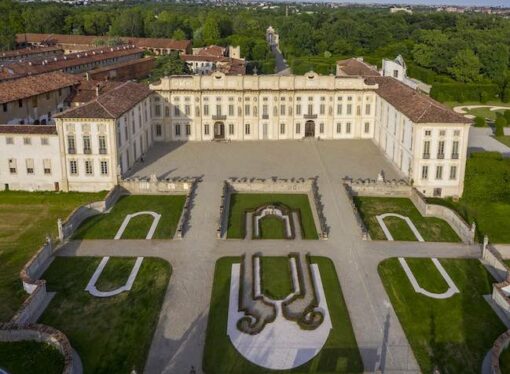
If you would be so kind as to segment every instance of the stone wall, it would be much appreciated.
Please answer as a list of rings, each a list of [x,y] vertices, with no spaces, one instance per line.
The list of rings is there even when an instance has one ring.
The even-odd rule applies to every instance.
[[[500,364],[499,362],[500,356],[503,350],[507,349],[510,342],[510,330],[508,330],[499,336],[496,340],[491,350],[490,355],[490,374],[501,374]]]
[[[228,217],[230,206],[230,195],[233,193],[282,193],[289,194],[293,193],[300,194],[308,194],[309,201],[317,232],[320,239],[327,239],[329,230],[323,211],[323,205],[321,201],[321,196],[319,192],[316,178],[298,178],[284,179],[272,178],[268,179],[258,178],[231,178],[225,182],[220,209],[220,220],[218,230],[218,237],[225,238],[226,234],[226,227],[228,224]]]
[[[500,282],[509,279],[510,274],[509,272],[510,270],[504,262],[501,255],[492,245],[488,243],[488,238],[485,236],[484,240],[482,252],[482,259],[487,267],[488,266],[491,273]]]
[[[34,341],[49,344],[57,349],[64,356],[64,365],[63,374],[79,374],[83,372],[79,358],[73,349],[67,337],[60,331],[48,326],[39,324],[35,324],[22,327],[11,323],[0,324],[0,342]]]
[[[393,197],[402,197],[409,198],[424,217],[435,217],[445,220],[452,228],[465,244],[473,244],[475,241],[475,228],[474,224],[470,226],[454,211],[447,207],[439,205],[427,203],[424,196],[418,191],[404,181],[393,180],[391,181],[362,179],[356,180],[345,178],[343,182],[350,198],[354,196]],[[367,237],[367,231],[356,208],[354,211],[363,236]],[[355,204],[351,201],[351,206]]]

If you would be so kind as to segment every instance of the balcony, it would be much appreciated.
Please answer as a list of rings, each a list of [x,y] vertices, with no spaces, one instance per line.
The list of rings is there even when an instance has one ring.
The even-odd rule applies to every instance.
[[[430,154],[428,153],[423,153],[423,159],[430,159]]]
[[[84,149],[83,152],[85,154],[91,154],[92,153],[91,149]]]
[[[107,154],[107,149],[105,148],[100,148],[99,150],[99,154],[103,154],[101,155]]]
[[[445,157],[444,153],[438,153],[437,155],[437,159],[444,159]]]
[[[265,120],[269,119],[269,115],[267,114],[262,114],[262,119],[267,119]]]
[[[223,121],[227,119],[227,116],[226,115],[216,114],[217,115],[213,115],[212,118],[213,120],[222,121]]]
[[[304,119],[317,119],[317,114],[304,114]]]
[[[68,148],[68,154],[76,154],[76,149],[74,148]]]
[[[454,159],[459,159],[459,154],[457,153],[452,153],[451,158]]]

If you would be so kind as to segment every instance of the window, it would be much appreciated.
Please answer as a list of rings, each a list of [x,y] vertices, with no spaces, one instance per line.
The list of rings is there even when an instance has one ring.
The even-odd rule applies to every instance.
[[[216,114],[217,116],[221,116],[222,114],[222,106],[219,104],[217,104],[216,107]]]
[[[93,175],[93,165],[91,160],[85,160],[85,174],[91,176],[89,175]]]
[[[250,114],[250,106],[249,104],[245,104],[245,116],[249,116]]]
[[[458,159],[459,157],[459,141],[453,141],[452,146],[452,153],[451,158],[454,159]]]
[[[441,180],[443,176],[443,166],[437,166],[436,169],[436,180]]]
[[[245,133],[246,135],[250,135],[250,124],[245,124]]]
[[[51,173],[51,160],[49,159],[44,159],[43,162],[43,166],[44,174],[46,175],[50,175]]]
[[[16,174],[17,170],[17,164],[16,159],[9,159],[8,161],[10,174]]]
[[[361,108],[359,104],[356,108],[356,113],[359,117],[361,114]]]
[[[422,166],[422,168],[421,179],[426,180],[428,179],[428,171],[429,169],[427,165],[426,165]]]
[[[460,136],[460,130],[454,130],[454,136],[456,137]]]
[[[441,130],[439,134],[441,136],[445,136],[446,135],[446,131],[445,130]]]
[[[24,137],[23,140],[24,145],[31,145],[31,138],[27,137]]]
[[[440,159],[444,159],[444,152],[445,142],[443,141],[439,141],[438,146],[437,158]]]
[[[370,131],[370,124],[369,122],[365,122],[364,126],[364,130],[365,134],[368,134]]]
[[[337,104],[337,115],[342,115],[342,104]]]
[[[282,123],[280,125],[280,134],[285,134],[285,125],[286,124]]]
[[[204,135],[209,135],[209,126],[210,125],[206,124],[204,126]]]
[[[228,110],[229,116],[234,116],[234,105],[230,104],[229,103]]]
[[[71,176],[72,175],[78,175],[77,161],[75,160],[71,160],[70,163],[69,168]]]
[[[342,131],[342,127],[341,123],[337,123],[336,130],[337,134],[340,134]]]
[[[155,106],[155,116],[160,117],[161,115],[161,106],[162,105],[158,104],[156,105]]]
[[[106,140],[106,136],[102,135],[101,134],[98,138],[99,148],[99,153],[102,154],[106,154],[107,152]]]
[[[209,106],[208,104],[204,104],[204,108],[203,112],[204,116],[208,116],[209,114]]]
[[[34,174],[34,160],[32,159],[26,159],[26,168],[27,174]]]
[[[23,107],[23,102],[20,98],[18,101],[18,105],[20,109],[21,108]]]
[[[324,132],[324,123],[320,123],[319,127],[319,131],[322,135]]]
[[[181,134],[181,128],[180,124],[176,124],[175,127],[175,134],[176,136],[180,136]]]
[[[75,139],[74,135],[68,135],[67,139],[68,147],[68,153],[71,154],[75,154],[76,152],[75,143]]]
[[[431,136],[431,130],[425,130],[425,136]]]
[[[429,159],[430,157],[430,141],[426,141],[424,142],[423,151],[423,158],[425,159]]]
[[[185,115],[190,116],[191,112],[191,108],[189,104],[186,104],[185,107]]]
[[[301,115],[301,104],[297,104],[296,107],[296,115]]]
[[[188,136],[192,135],[191,134],[191,126],[190,124],[186,124],[185,129],[187,137]]]
[[[351,133],[351,124],[352,123],[348,122],[346,124],[346,133],[349,134]]]
[[[347,104],[347,113],[345,114],[350,115],[352,114],[352,104]]]
[[[365,114],[368,115],[372,114],[371,113],[371,106],[370,104],[366,104],[365,110]]]
[[[108,175],[108,161],[100,161],[100,165],[101,175]]]
[[[91,145],[90,136],[86,135],[84,136],[83,137],[83,153],[86,154],[91,154]]]
[[[6,144],[10,145],[14,144],[14,140],[13,137],[6,137]]]
[[[393,76],[394,78],[398,78],[399,74],[399,71],[397,70],[393,70]]]
[[[450,177],[449,175],[450,180],[455,180],[457,177],[457,166],[451,166],[450,169]]]
[[[180,114],[180,110],[178,105],[175,105],[174,108],[174,114],[175,116],[179,116]]]
[[[8,108],[8,104],[7,103],[3,103],[3,112],[7,112]]]
[[[285,104],[281,104],[283,105],[280,105],[280,115],[283,116],[284,116],[286,112],[286,108]]]
[[[324,115],[325,113],[325,104],[320,104],[320,115]]]
[[[301,130],[300,132],[300,123],[296,123],[296,134],[300,134]]]
[[[262,112],[263,116],[268,116],[268,105],[266,104],[264,104],[262,108],[263,109]]]
[[[45,137],[42,137],[41,140],[41,145],[49,145],[49,139]]]
[[[313,104],[308,104],[307,109],[307,113],[308,115],[312,115],[313,113]]]
[[[162,125],[160,124],[156,124],[156,135],[157,137],[161,137],[162,135]]]

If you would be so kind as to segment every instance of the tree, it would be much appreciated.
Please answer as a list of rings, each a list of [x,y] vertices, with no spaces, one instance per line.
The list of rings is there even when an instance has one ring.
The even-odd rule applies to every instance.
[[[480,116],[476,116],[474,120],[475,127],[484,127],[486,126],[486,122],[485,118]]]
[[[156,81],[165,76],[174,75],[178,75],[189,74],[190,72],[189,68],[185,61],[181,60],[177,52],[174,52],[169,55],[158,56],[156,61],[156,65],[151,74],[150,81]]]
[[[481,65],[479,60],[472,50],[466,49],[458,52],[454,58],[452,62],[452,66],[448,70],[456,80],[463,82],[473,82],[479,80],[479,74]]]
[[[216,18],[209,16],[206,20],[204,24],[202,37],[206,44],[217,44],[220,38],[220,29],[217,21]]]
[[[172,35],[172,39],[179,40],[184,40],[186,39],[186,35],[183,30],[179,29],[175,30],[173,34]]]
[[[507,124],[505,119],[503,116],[499,116],[496,118],[495,125],[495,136],[504,136],[504,128],[506,125]]]
[[[507,124],[510,124],[510,110],[506,110],[504,113],[505,121],[506,119]]]
[[[128,8],[121,13],[118,17],[114,18],[110,30],[110,34],[114,36],[128,36],[139,37],[144,36],[144,25],[142,15],[138,9],[134,8]]]
[[[500,81],[504,79],[508,68],[509,58],[509,51],[508,46],[498,43],[493,44],[484,44],[480,46],[479,51],[481,70],[487,77],[494,81]]]

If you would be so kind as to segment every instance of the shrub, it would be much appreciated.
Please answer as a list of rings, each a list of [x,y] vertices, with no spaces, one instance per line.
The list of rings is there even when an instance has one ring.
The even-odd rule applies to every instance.
[[[495,122],[495,136],[504,136],[504,127],[505,127],[507,123],[504,117],[502,116],[498,116]]]
[[[486,104],[487,103],[489,99],[489,95],[486,91],[482,91],[480,94],[480,101],[482,104]]]
[[[504,113],[504,116],[506,120],[508,126],[509,124],[510,126],[510,110],[506,110]]]
[[[474,120],[474,123],[475,127],[484,127],[486,126],[486,122],[485,118],[484,118],[480,116],[476,116]]]
[[[452,83],[436,83],[432,85],[431,93],[431,97],[441,101],[457,101],[455,102],[473,101],[477,102],[482,101],[494,100],[498,99],[498,94],[501,92],[497,84],[474,84]]]

